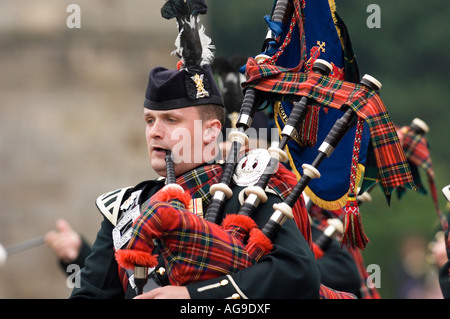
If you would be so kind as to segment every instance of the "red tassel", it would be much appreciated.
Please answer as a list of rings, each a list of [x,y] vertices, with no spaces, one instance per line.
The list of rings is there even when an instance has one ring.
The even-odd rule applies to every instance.
[[[345,244],[350,248],[355,248],[364,249],[369,241],[364,232],[355,193],[355,184],[357,167],[360,148],[361,138],[364,123],[363,119],[358,117],[357,127],[355,135],[355,140],[353,149],[351,170],[350,179],[350,190],[345,208],[345,213],[343,227],[344,225],[344,233],[341,242],[341,246]]]
[[[364,249],[369,241],[364,232],[357,202],[356,198],[354,194],[350,194],[345,208],[344,225],[344,233],[341,242],[341,246],[345,244],[350,248],[356,248]]]
[[[254,220],[247,216],[246,215],[228,214],[225,218],[222,224],[223,229],[226,230],[229,228],[234,226],[237,227],[243,228],[246,232],[250,232],[251,229],[257,227],[257,225]]]
[[[254,220],[248,216],[244,215],[230,214],[225,217],[225,218],[222,224],[222,228],[229,233],[242,242],[245,242],[245,239],[249,236],[250,230],[258,226],[257,225]]]
[[[158,264],[156,256],[155,256],[148,252],[137,250],[120,249],[115,252],[115,257],[119,265],[120,266],[126,269],[134,269],[135,266],[154,267]]]
[[[318,245],[313,242],[312,245],[313,243],[313,252],[316,260],[322,258],[324,254],[324,252]]]
[[[179,60],[176,65],[178,71],[182,69],[180,68],[183,68],[184,64],[182,60]]]
[[[254,228],[250,230],[250,234],[248,242],[246,246],[246,250],[248,254],[254,258],[256,262],[263,256],[269,252],[273,249],[273,245],[269,238],[266,237],[259,228]]]
[[[172,200],[176,199],[180,201],[186,207],[188,207],[191,199],[191,196],[189,192],[176,187],[172,187],[169,185],[167,185],[152,196],[152,202],[158,201],[165,202],[169,202]]]

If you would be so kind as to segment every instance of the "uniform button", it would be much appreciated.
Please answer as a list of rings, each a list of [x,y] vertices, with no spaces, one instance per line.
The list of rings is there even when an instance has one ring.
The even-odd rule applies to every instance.
[[[231,299],[240,299],[241,297],[238,293],[234,293],[231,297]]]
[[[220,285],[223,286],[227,285],[229,281],[226,279],[224,279],[220,281]]]
[[[165,270],[166,271],[164,267],[160,267],[156,272],[160,275],[161,275],[161,276],[165,274]]]

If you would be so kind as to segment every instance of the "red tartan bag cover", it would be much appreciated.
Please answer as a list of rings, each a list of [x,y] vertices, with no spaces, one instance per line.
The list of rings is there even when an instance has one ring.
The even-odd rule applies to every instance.
[[[131,270],[137,265],[152,267],[157,266],[157,257],[152,255],[154,240],[158,241],[163,256],[166,262],[166,268],[171,284],[176,285],[185,285],[192,282],[205,280],[232,273],[256,263],[261,256],[272,249],[272,244],[261,232],[253,221],[248,224],[249,239],[246,245],[230,233],[225,231],[218,225],[210,222],[196,215],[185,209],[188,205],[191,198],[189,193],[167,186],[161,190],[155,195],[150,204],[142,213],[134,223],[132,237],[126,249],[116,250],[116,258],[120,266]]]
[[[186,208],[193,195],[213,184],[218,182],[216,177],[220,176],[221,166],[215,165],[202,167],[197,173],[189,173],[177,178],[177,183],[184,186],[185,192],[166,187],[157,192],[145,206],[140,215],[133,224],[132,237],[126,248],[116,251],[116,258],[120,267],[127,269],[132,269],[137,265],[151,267],[157,266],[157,257],[152,255],[155,239],[159,246],[166,263],[166,268],[171,284],[176,285],[184,285],[190,282],[198,281],[236,272],[257,262],[261,257],[272,249],[272,243],[262,233],[252,219],[241,216],[236,216],[239,221],[239,225],[250,235],[245,244],[235,236],[235,229],[225,230],[220,226],[210,222],[190,212]],[[276,173],[272,176],[269,186],[284,199],[288,195],[297,182],[294,174],[286,168],[280,164]],[[303,197],[293,207],[294,219],[307,242],[312,244],[309,221]]]

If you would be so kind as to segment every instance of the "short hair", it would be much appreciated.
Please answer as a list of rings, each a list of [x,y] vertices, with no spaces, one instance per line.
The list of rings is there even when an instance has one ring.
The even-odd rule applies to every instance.
[[[206,104],[204,105],[198,105],[197,107],[201,120],[204,121],[211,119],[218,119],[223,127],[224,127],[225,123],[225,119],[226,113],[225,108],[220,105],[214,104]]]

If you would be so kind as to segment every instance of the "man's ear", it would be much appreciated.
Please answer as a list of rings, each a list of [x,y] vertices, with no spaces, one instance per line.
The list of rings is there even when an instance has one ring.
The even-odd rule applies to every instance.
[[[211,119],[207,121],[204,132],[203,137],[203,141],[205,145],[210,144],[210,143],[215,141],[221,132],[222,125],[218,119]]]

